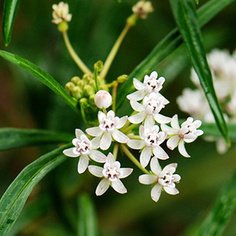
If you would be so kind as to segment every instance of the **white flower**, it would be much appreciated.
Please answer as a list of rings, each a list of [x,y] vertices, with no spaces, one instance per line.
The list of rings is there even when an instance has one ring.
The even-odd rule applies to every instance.
[[[88,169],[94,176],[102,178],[96,189],[96,195],[99,196],[105,193],[109,187],[110,186],[117,192],[123,194],[127,192],[127,190],[123,184],[120,179],[124,178],[128,176],[132,173],[133,169],[129,168],[121,168],[120,166],[120,162],[116,161],[114,157],[110,152],[107,157],[107,160],[103,167],[104,168],[92,165],[89,166]]]
[[[58,4],[53,4],[52,7],[53,11],[52,14],[53,20],[51,21],[55,24],[60,24],[60,23],[65,21],[66,22],[72,21],[71,20],[72,16],[73,15],[69,14],[69,7],[67,3],[61,2]]]
[[[140,126],[139,131],[139,135],[141,139],[142,140],[129,140],[127,145],[133,149],[142,149],[140,156],[140,161],[141,165],[145,168],[148,164],[150,160],[153,155],[157,158],[163,160],[165,160],[169,158],[168,154],[160,147],[160,144],[163,143],[166,138],[166,133],[161,131],[160,133],[159,131],[159,127],[156,125],[150,128],[145,128],[144,126]]]
[[[102,109],[103,108],[108,108],[112,103],[112,97],[109,92],[108,92],[104,90],[100,90],[95,94],[94,101],[97,107]]]
[[[186,121],[182,123],[181,127],[179,126],[178,117],[176,114],[172,119],[171,123],[171,127],[168,126],[163,124],[162,126],[162,130],[166,132],[170,137],[167,142],[167,144],[168,148],[172,150],[176,148],[178,145],[178,149],[180,153],[180,154],[186,157],[190,157],[185,148],[184,143],[190,143],[196,140],[198,136],[202,135],[203,131],[197,129],[201,126],[201,122],[200,120],[196,120],[194,121],[192,117],[188,117]]]
[[[194,117],[199,117],[197,118],[202,119],[205,115],[207,113],[210,111],[209,106],[201,90],[194,90],[187,88],[185,88],[182,93],[182,95],[177,98],[177,103],[180,109],[185,112],[189,114]]]
[[[79,173],[83,173],[87,168],[89,163],[89,158],[97,162],[104,163],[105,163],[106,159],[106,156],[102,153],[96,150],[98,147],[94,141],[96,140],[94,140],[90,141],[84,133],[80,129],[76,129],[75,131],[76,139],[75,137],[72,141],[74,147],[67,149],[63,150],[64,155],[71,157],[80,157],[78,164],[78,168],[77,168]]]
[[[106,150],[110,147],[112,140],[112,138],[118,142],[121,143],[127,143],[128,139],[128,137],[120,131],[118,130],[124,126],[128,118],[129,117],[125,116],[121,118],[117,117],[114,112],[111,110],[106,114],[100,111],[98,113],[99,126],[86,129],[86,132],[90,135],[94,137],[99,144],[99,145],[102,150]]]
[[[180,181],[181,177],[177,174],[173,174],[175,173],[177,167],[177,163],[173,163],[166,166],[165,166],[163,170],[161,168],[158,162],[157,158],[153,157],[150,164],[151,170],[154,174],[146,174],[139,176],[139,182],[146,185],[153,184],[154,184],[151,191],[151,197],[156,203],[159,199],[161,194],[162,189],[164,189],[167,193],[171,195],[175,195],[179,193],[178,189],[175,187],[175,183]]]
[[[155,121],[159,123],[167,123],[171,121],[171,119],[170,118],[160,114],[159,113],[169,102],[165,97],[158,93],[152,93],[149,95],[144,97],[142,104],[136,101],[132,100],[130,102],[131,105],[134,110],[138,112],[138,113],[129,117],[129,121],[132,123],[136,124],[140,123],[144,121],[144,126],[150,127],[154,125]]]
[[[149,13],[153,12],[153,10],[154,10],[151,2],[150,1],[146,1],[142,0],[138,2],[132,7],[132,9],[133,13],[137,15],[139,17],[143,19],[145,19]]]
[[[143,99],[146,95],[148,95],[153,92],[156,93],[158,93],[162,88],[164,81],[165,83],[165,78],[163,77],[159,77],[161,78],[157,79],[158,75],[156,71],[154,71],[149,75],[151,76],[145,75],[143,83],[138,80],[134,78],[133,81],[134,87],[139,91],[135,91],[134,93],[128,95],[127,98],[130,100],[138,101]]]

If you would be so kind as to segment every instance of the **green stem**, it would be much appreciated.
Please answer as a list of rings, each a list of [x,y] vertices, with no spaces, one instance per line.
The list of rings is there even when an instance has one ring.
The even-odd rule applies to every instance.
[[[68,37],[68,35],[66,31],[62,32],[62,33],[64,41],[65,44],[68,51],[70,55],[74,61],[82,71],[84,74],[91,75],[92,73],[79,57],[76,53],[72,46]]]
[[[121,147],[122,150],[131,161],[143,172],[147,174],[150,174],[149,171],[148,171],[144,168],[142,166],[139,162],[133,155],[129,150],[126,145],[122,144]]]
[[[113,99],[112,104],[112,109],[115,113],[116,106],[116,102],[117,92],[118,82],[117,82],[113,84],[112,93],[112,101]]]
[[[132,124],[130,125],[126,128],[121,131],[126,134],[130,131],[134,129],[133,128],[137,127],[138,124]]]
[[[113,46],[113,47],[110,52],[104,64],[104,66],[101,72],[100,76],[103,78],[105,78],[114,59],[118,51],[123,40],[131,27],[131,25],[127,23],[121,33]]]
[[[119,148],[119,144],[117,142],[114,146],[113,151],[113,155],[116,160],[117,158]]]

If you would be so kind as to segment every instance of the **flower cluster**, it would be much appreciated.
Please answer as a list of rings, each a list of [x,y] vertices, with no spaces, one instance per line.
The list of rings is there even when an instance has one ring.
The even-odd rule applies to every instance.
[[[232,56],[228,51],[224,50],[215,49],[207,55],[208,64],[211,70],[212,75],[214,83],[215,91],[224,113],[225,118],[230,122],[234,123],[236,120],[236,52],[234,52]],[[181,110],[187,113],[196,119],[200,119],[206,122],[215,122],[207,102],[201,89],[198,77],[193,68],[191,71],[191,79],[196,87],[196,89],[184,88],[182,95],[177,98],[177,102]],[[212,141],[216,141],[216,145],[218,153],[225,153],[227,150],[227,145],[223,139],[224,138],[206,137],[206,140]]]
[[[52,15],[52,23],[57,24],[59,24],[63,22],[67,22],[71,21],[72,16],[69,12],[69,7],[67,3],[61,2],[57,4],[53,4],[52,7],[53,10]]]
[[[159,163],[160,160],[165,160],[170,158],[168,154],[162,146],[165,141],[168,148],[172,150],[178,147],[180,154],[186,157],[190,157],[185,148],[185,143],[191,143],[204,133],[198,129],[201,125],[201,120],[194,120],[190,117],[180,125],[176,114],[171,118],[161,114],[162,110],[169,102],[160,92],[165,81],[165,77],[158,77],[157,71],[153,71],[150,75],[145,75],[143,83],[134,78],[133,83],[136,91],[127,96],[134,111],[131,116],[118,117],[113,110],[105,110],[110,107],[112,102],[112,96],[106,91],[100,90],[96,93],[94,101],[98,108],[101,109],[98,113],[98,126],[87,128],[85,133],[79,129],[76,129],[76,138],[71,141],[74,147],[64,150],[64,154],[71,157],[79,157],[78,168],[78,173],[83,173],[87,169],[93,175],[102,179],[96,189],[95,193],[99,196],[106,192],[110,185],[116,192],[123,194],[128,191],[120,180],[130,175],[134,169],[130,168],[121,168],[121,164],[118,159],[120,149],[143,173],[139,178],[140,184],[150,184],[153,186],[151,192],[151,197],[154,201],[158,201],[162,190],[174,196],[178,191],[175,185],[180,180],[180,176],[175,173],[177,167],[176,163],[169,164],[162,169]],[[129,149],[140,150],[140,155],[137,159]],[[150,171],[146,169],[150,162]],[[113,148],[113,155],[109,150]],[[104,166],[98,166],[100,162]]]

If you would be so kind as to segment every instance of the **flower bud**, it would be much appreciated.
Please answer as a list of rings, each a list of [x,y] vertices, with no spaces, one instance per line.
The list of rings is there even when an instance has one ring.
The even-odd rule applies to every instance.
[[[149,1],[140,0],[140,1],[135,4],[132,8],[133,13],[139,17],[139,18],[146,19],[149,13],[153,12],[153,10],[154,10],[151,2]]]
[[[112,97],[109,92],[108,92],[104,90],[100,90],[95,94],[94,101],[97,107],[101,109],[102,108],[108,108],[112,103]]]

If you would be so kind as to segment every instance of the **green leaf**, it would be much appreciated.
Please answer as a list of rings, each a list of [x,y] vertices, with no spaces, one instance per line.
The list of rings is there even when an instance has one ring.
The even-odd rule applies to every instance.
[[[6,0],[4,1],[3,16],[2,27],[3,33],[3,37],[5,45],[8,46],[11,40],[12,33],[13,27],[14,22],[17,8],[19,4],[19,0]]]
[[[202,224],[195,229],[195,230],[190,232],[189,235],[194,236],[200,235],[203,236],[218,236],[222,235],[225,228],[230,219],[230,218],[236,207],[236,174],[235,174],[229,183],[228,183],[220,194],[214,205],[212,209],[206,218],[202,223]]]
[[[21,68],[28,72],[49,88],[55,93],[64,99],[65,102],[71,107],[75,110],[76,110],[76,101],[71,98],[67,93],[63,87],[49,74],[41,69],[36,65],[27,60],[16,55],[2,50],[0,50],[0,56],[12,63],[17,65]]]
[[[202,129],[204,131],[204,135],[208,136],[219,137],[219,138],[222,137],[221,133],[220,133],[218,128],[217,127],[215,123],[202,123],[202,125],[200,129]],[[229,132],[229,136],[231,139],[236,141],[236,124],[231,123],[231,124],[229,123],[227,124]]]
[[[140,80],[142,80],[145,74],[150,74],[153,70],[157,69],[161,61],[162,61],[179,47],[183,42],[181,35],[175,27],[162,41],[160,41],[146,58],[131,72],[129,76],[128,81],[123,84],[119,89],[118,92],[117,111],[122,113],[122,110],[129,110],[128,103],[126,98],[127,94],[128,94],[134,91],[133,82],[134,77]],[[227,6],[236,0],[225,0],[221,1],[217,0],[210,0],[205,4],[197,11],[199,19],[199,25],[202,27],[214,17]],[[168,77],[166,82],[168,84]]]
[[[41,130],[34,129],[26,130],[28,129],[7,128],[1,128],[0,131],[0,151],[7,150],[15,148],[30,146],[36,145],[51,144],[56,144],[68,142],[72,140],[72,136],[68,134],[64,134],[60,133]]]
[[[198,19],[195,7],[193,0],[170,0],[171,5],[173,13],[180,31],[185,42],[194,68],[199,78],[201,85],[209,104],[217,125],[222,135],[229,144],[228,130],[224,119],[223,114],[217,99],[215,91],[213,86],[212,77],[210,69],[208,65],[205,51],[199,25],[198,23]]]
[[[78,236],[96,236],[98,235],[97,230],[96,216],[93,204],[91,198],[87,195],[82,195],[81,197],[80,195],[78,202],[79,208],[79,212],[78,231]]]
[[[62,153],[62,152],[68,145],[55,149],[55,150],[42,156],[24,168],[21,172],[11,184],[5,192],[0,201],[0,235],[8,235],[8,233],[11,229],[19,216],[24,206],[26,201],[33,189],[36,184],[48,173],[61,163],[67,159]]]

